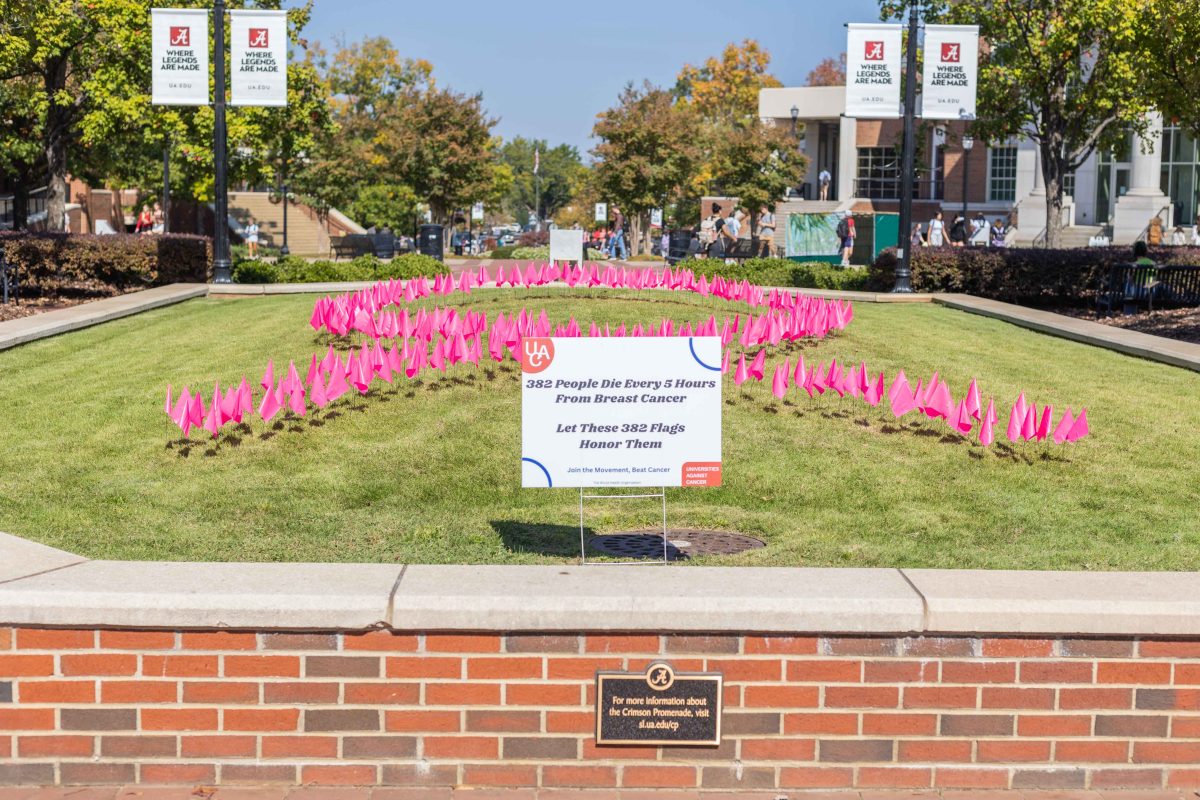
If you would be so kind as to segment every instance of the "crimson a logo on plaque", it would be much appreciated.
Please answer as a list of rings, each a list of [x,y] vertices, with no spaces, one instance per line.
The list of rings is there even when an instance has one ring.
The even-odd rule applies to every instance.
[[[669,663],[655,660],[642,672],[597,671],[596,680],[596,745],[719,746],[721,739],[723,677],[721,673],[676,673]]]

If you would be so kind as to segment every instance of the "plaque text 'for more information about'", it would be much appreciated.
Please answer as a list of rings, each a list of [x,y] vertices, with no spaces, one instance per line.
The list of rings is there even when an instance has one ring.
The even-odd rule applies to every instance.
[[[602,671],[597,673],[596,745],[673,745],[718,746],[721,738],[721,712],[723,677],[720,673],[676,673],[666,662],[653,662],[644,673]]]

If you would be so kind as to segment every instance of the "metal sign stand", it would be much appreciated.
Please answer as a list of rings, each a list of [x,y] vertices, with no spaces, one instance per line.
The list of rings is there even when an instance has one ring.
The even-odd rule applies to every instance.
[[[662,535],[663,555],[661,564],[668,565],[668,537],[665,487],[660,487],[659,493],[647,494],[586,494],[581,486],[579,493],[579,514],[581,557],[581,565],[587,565],[584,517],[584,500],[615,499],[621,500],[636,499],[661,498],[662,518]],[[591,562],[595,565],[657,565],[661,562],[655,561],[621,561],[617,562],[597,561]]]

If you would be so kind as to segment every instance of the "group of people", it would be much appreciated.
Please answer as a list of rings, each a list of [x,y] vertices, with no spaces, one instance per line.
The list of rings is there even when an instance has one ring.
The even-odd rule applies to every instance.
[[[710,213],[701,223],[698,236],[701,247],[708,258],[724,259],[740,239],[751,239],[752,232],[746,211],[740,207],[731,207],[727,215],[722,215],[721,203],[713,202],[710,209]],[[757,234],[760,249],[759,254],[768,258],[773,253],[776,228],[776,217],[770,209],[762,207],[757,220]]]
[[[1003,219],[997,217],[989,228],[984,213],[978,212],[969,221],[962,212],[956,213],[953,222],[947,228],[943,212],[938,210],[923,231],[921,222],[914,223],[910,236],[911,247],[942,247],[948,245],[952,247],[965,247],[975,240],[980,232],[988,227],[987,246],[994,248],[1006,247],[1008,229]]]
[[[155,202],[152,207],[144,204],[136,220],[134,230],[135,234],[161,234],[166,231],[165,216],[160,203]]]

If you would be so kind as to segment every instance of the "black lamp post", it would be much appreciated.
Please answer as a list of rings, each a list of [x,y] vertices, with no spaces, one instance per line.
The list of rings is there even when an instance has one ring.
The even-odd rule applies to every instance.
[[[962,212],[964,223],[964,229],[969,232],[970,228],[968,214],[968,189],[969,157],[974,143],[972,135],[964,134],[961,141],[963,151],[963,179],[962,202],[963,208]],[[970,236],[968,235],[968,244],[970,241]]]
[[[169,233],[170,229],[170,168],[169,164],[170,152],[170,139],[168,139],[163,148],[163,182],[162,207],[164,228],[163,233]]]
[[[286,175],[285,174],[282,186],[282,244],[280,250],[280,256],[288,256],[290,252],[288,245],[288,187]]]
[[[228,230],[227,159],[225,44],[225,0],[214,0],[214,140],[215,216],[213,251],[213,283],[232,283]]]
[[[795,136],[797,132],[798,119],[800,111],[797,106],[793,105],[790,109],[791,125],[792,134]]]
[[[920,0],[909,0],[908,39],[906,45],[906,65],[904,103],[902,163],[898,255],[893,293],[912,293],[910,264],[911,252],[912,198],[915,180],[915,117],[917,70],[918,20]]]

